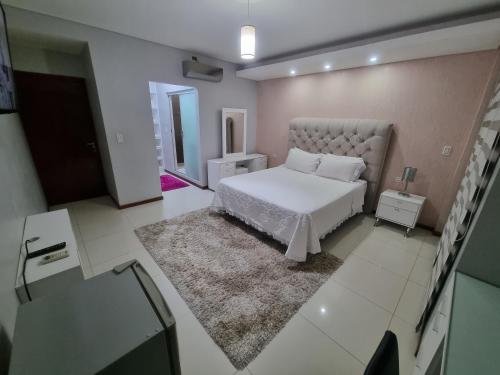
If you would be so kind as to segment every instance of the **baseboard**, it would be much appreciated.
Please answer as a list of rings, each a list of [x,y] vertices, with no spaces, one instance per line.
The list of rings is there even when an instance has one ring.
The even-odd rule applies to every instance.
[[[140,201],[136,202],[129,203],[127,204],[121,205],[116,201],[114,197],[111,197],[114,202],[119,209],[124,209],[149,203],[157,201],[163,200],[163,196],[159,196],[157,197],[156,197]]]

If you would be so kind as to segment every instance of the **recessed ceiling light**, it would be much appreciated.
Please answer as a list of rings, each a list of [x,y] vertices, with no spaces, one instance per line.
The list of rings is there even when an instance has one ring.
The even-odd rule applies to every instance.
[[[328,64],[328,63],[324,65],[324,69],[326,70],[330,70],[331,68],[331,64]]]
[[[292,69],[290,71],[290,75],[294,76],[295,74],[296,76],[296,70]]]
[[[369,61],[372,63],[374,63],[378,61],[378,57],[377,56],[374,56],[370,57]]]

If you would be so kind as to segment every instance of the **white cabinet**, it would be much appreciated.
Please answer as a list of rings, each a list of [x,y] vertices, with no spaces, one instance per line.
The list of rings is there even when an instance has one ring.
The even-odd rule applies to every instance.
[[[27,302],[28,298],[25,291],[22,273],[25,254],[25,241],[38,236],[38,240],[28,245],[31,252],[66,241],[66,248],[69,256],[54,262],[45,264],[40,263],[42,256],[33,258],[27,261],[25,274],[30,293],[33,299],[60,291],[80,282],[84,279],[79,252],[72,228],[68,211],[67,209],[63,209],[30,216],[27,217],[23,236],[23,242],[18,267],[16,282],[16,292],[21,303]]]
[[[406,235],[414,228],[420,215],[424,203],[427,198],[412,194],[407,196],[401,195],[396,191],[392,190],[386,190],[381,194],[376,213],[377,223],[382,219],[407,227]]]
[[[236,164],[234,163],[222,163],[220,166],[220,178],[232,176],[236,174]]]
[[[248,172],[249,173],[265,169],[267,168],[267,156],[260,154],[251,154],[242,156],[230,158],[224,158],[208,160],[208,185],[211,190],[215,190],[220,179]]]
[[[248,167],[248,171],[251,172],[262,170],[267,168],[267,156],[262,155],[259,157],[257,157],[249,160],[247,165]]]
[[[454,275],[452,275],[444,289],[427,324],[423,334],[419,352],[417,356],[415,369],[414,370],[413,375],[424,375],[428,370],[435,355],[446,336],[448,332],[450,319],[451,307],[453,297],[454,281]]]

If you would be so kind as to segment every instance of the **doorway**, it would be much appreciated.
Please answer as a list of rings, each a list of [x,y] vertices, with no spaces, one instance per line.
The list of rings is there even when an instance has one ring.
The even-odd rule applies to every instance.
[[[197,184],[201,183],[200,179],[201,171],[199,114],[198,93],[196,88],[157,82],[150,82],[151,107],[155,134],[155,144],[159,167],[160,175],[165,173],[176,176]]]
[[[84,78],[16,71],[15,76],[20,115],[31,152],[48,204],[53,205],[91,198],[107,194],[104,176],[100,157],[97,147],[97,140]]]

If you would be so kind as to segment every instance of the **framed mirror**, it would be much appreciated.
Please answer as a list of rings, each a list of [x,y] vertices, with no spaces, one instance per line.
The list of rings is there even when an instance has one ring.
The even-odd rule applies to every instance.
[[[223,156],[224,158],[229,157],[244,156],[246,153],[246,137],[247,115],[247,109],[226,108],[222,108],[222,140]]]

